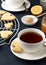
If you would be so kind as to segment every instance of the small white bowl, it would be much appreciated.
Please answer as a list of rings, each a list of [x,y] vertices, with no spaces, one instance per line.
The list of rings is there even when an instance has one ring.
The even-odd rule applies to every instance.
[[[22,23],[24,23],[26,25],[33,25],[37,23],[38,22],[38,18],[36,16],[32,15],[26,15],[21,18]],[[26,16],[28,18],[29,17],[33,18],[33,22],[29,23],[27,23],[24,19]]]

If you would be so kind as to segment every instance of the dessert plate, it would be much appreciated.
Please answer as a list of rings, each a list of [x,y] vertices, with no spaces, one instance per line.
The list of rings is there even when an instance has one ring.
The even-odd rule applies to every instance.
[[[16,56],[19,58],[26,60],[38,60],[46,57],[46,47],[43,46],[40,51],[33,53],[28,53],[24,51],[21,53],[15,53],[12,49],[12,45],[10,45],[11,52]],[[19,43],[18,38],[14,39],[13,41],[17,40]]]
[[[16,7],[12,8],[14,7],[10,7],[6,4],[5,0],[1,5],[2,8],[9,11],[15,12],[24,11],[25,9],[25,7],[23,5],[19,8],[14,8]],[[29,1],[25,0],[25,5],[27,9],[29,8],[31,4],[30,3]]]

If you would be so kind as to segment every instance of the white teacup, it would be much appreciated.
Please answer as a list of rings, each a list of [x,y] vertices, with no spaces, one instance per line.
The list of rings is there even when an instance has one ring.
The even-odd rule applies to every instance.
[[[18,8],[22,6],[24,2],[24,0],[5,0],[6,3],[9,7]],[[4,0],[1,1],[3,2]]]
[[[41,49],[43,45],[45,42],[45,34],[41,31],[37,29],[33,28],[29,28],[21,30],[18,34],[18,39],[24,51],[28,52],[32,52],[30,53],[35,52],[36,52]],[[34,44],[30,43],[27,43],[21,40],[20,37],[23,33],[25,33],[26,32],[33,32],[37,33],[42,36],[43,39],[41,39],[43,40],[37,43],[32,43]]]

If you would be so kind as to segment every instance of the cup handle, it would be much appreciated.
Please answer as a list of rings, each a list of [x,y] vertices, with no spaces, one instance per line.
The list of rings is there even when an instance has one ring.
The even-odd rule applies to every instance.
[[[45,37],[45,41],[43,45],[45,48],[46,46],[46,39]]]
[[[1,0],[2,2],[6,0]]]

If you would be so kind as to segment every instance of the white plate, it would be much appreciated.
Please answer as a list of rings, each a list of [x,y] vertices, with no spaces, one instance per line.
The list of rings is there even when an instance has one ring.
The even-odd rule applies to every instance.
[[[38,22],[38,18],[36,16],[32,15],[26,15],[21,18],[22,23],[24,23],[26,25],[33,25],[37,23]],[[27,16],[28,19],[28,17],[33,18],[33,22],[32,23],[28,23],[24,20]]]
[[[8,6],[5,2],[5,0],[1,5],[2,8],[9,11],[15,12],[24,11],[25,10],[24,6],[22,6],[19,8],[14,8],[16,7],[13,8]],[[27,8],[29,8],[31,4],[30,3],[29,1],[25,0],[25,4]]]
[[[31,53],[25,53],[27,52],[19,53],[15,53],[12,49],[12,45],[10,45],[11,52],[16,56],[19,58],[26,60],[38,60],[43,58],[46,57],[46,47],[42,47],[40,51],[39,52]],[[12,41],[19,40],[17,38]]]

